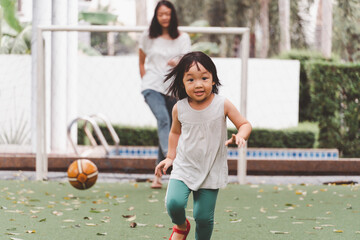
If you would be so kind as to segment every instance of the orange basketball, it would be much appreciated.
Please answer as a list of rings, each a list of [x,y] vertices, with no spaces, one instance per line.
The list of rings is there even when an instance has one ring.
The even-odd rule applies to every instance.
[[[71,163],[69,167],[67,172],[69,181],[72,186],[78,189],[83,190],[87,189],[93,186],[96,182],[98,175],[98,171],[97,167],[94,163],[89,160],[85,159],[80,159]]]

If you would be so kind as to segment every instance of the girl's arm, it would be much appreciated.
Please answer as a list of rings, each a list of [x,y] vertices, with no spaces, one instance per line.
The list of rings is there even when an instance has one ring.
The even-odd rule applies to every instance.
[[[234,133],[232,136],[229,140],[226,141],[225,145],[232,144],[236,144],[239,146],[245,146],[246,141],[249,137],[252,130],[252,127],[250,123],[244,118],[233,104],[227,99],[225,99],[224,107],[224,111],[225,115],[226,116],[230,119],[238,130],[238,133],[235,135]]]
[[[177,105],[175,104],[172,111],[172,124],[171,129],[169,134],[168,151],[167,155],[165,160],[162,161],[156,166],[155,171],[155,175],[161,178],[162,174],[166,174],[167,169],[171,166],[176,156],[176,150],[181,132],[181,124],[178,119],[178,116]]]
[[[139,51],[139,66],[141,78],[143,78],[143,77],[145,74],[145,61],[146,55],[140,48]]]

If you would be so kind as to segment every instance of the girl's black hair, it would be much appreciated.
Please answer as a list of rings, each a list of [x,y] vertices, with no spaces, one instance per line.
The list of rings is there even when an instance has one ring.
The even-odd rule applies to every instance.
[[[182,57],[177,65],[173,68],[170,71],[166,76],[164,82],[171,80],[173,80],[170,85],[167,92],[177,99],[183,99],[189,96],[186,94],[185,87],[183,81],[184,74],[189,71],[189,70],[195,63],[198,68],[198,64],[200,64],[208,71],[212,74],[213,82],[215,83],[212,88],[212,92],[218,94],[218,88],[221,84],[217,75],[217,71],[215,65],[209,56],[204,53],[199,51],[191,52],[186,54]]]
[[[170,23],[168,28],[168,32],[170,36],[172,39],[176,39],[179,35],[178,26],[178,21],[176,11],[174,6],[171,2],[164,0],[160,0],[157,4],[155,8],[154,13],[149,30],[149,37],[152,38],[156,38],[162,34],[162,28],[157,18],[157,12],[160,6],[165,6],[171,9],[171,14]]]

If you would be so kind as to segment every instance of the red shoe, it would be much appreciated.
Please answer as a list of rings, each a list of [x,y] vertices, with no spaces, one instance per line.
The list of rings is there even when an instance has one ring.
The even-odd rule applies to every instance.
[[[173,231],[169,239],[170,240],[172,239],[172,237],[175,232],[179,234],[182,234],[183,235],[183,239],[181,240],[186,240],[187,236],[190,231],[190,223],[186,218],[187,227],[185,231],[183,230],[178,229],[176,226],[173,226]]]

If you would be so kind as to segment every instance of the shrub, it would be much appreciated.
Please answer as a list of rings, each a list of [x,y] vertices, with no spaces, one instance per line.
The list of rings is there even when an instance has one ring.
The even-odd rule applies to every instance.
[[[257,147],[280,148],[311,148],[314,146],[315,138],[315,134],[310,131],[300,131],[278,130],[254,129],[248,142],[248,147]],[[120,144],[127,146],[158,146],[157,128],[141,127],[126,127],[117,125],[113,125],[114,128],[120,139]],[[105,137],[109,144],[114,144],[114,143],[108,130],[104,125],[99,125]],[[79,126],[78,144],[86,144],[86,137],[81,126]],[[228,129],[228,136],[230,137],[232,133],[237,133],[236,129]]]
[[[337,57],[332,57],[331,59],[327,59],[322,56],[321,53],[312,51],[304,50],[291,50],[280,55],[276,57],[281,59],[285,59],[300,60],[300,79],[299,102],[299,122],[308,121],[313,121],[316,119],[313,113],[312,108],[312,100],[311,91],[313,84],[308,78],[306,72],[305,66],[307,61],[314,60],[330,61],[331,62],[339,60]]]
[[[308,77],[314,84],[313,97],[314,105],[314,113],[319,122],[319,147],[330,148],[338,148],[342,157],[360,157],[360,93],[359,89],[360,83],[360,63],[333,63],[313,61],[306,64],[306,69]]]

